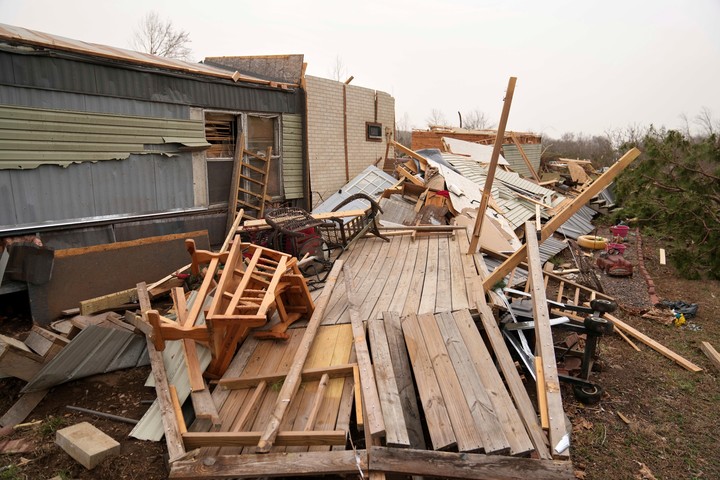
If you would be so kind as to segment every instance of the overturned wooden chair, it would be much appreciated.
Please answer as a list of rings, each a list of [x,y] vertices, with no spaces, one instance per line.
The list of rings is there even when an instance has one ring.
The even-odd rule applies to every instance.
[[[229,252],[217,254],[195,249],[194,243],[188,243],[187,247],[193,259],[192,272],[199,275],[201,263],[209,265],[196,299],[183,324],[164,322],[158,314],[147,315],[153,327],[153,339],[157,350],[164,350],[164,340],[191,339],[208,344],[212,355],[212,361],[205,373],[210,377],[219,377],[224,373],[233,357],[237,346],[247,337],[251,329],[268,324],[276,311],[280,321],[268,330],[255,333],[260,338],[287,339],[286,329],[294,322],[311,315],[314,310],[314,304],[304,279],[297,265],[297,259],[287,254],[249,243],[242,243],[238,234],[234,240]],[[194,325],[218,274],[219,278],[210,307],[205,315],[205,325]]]

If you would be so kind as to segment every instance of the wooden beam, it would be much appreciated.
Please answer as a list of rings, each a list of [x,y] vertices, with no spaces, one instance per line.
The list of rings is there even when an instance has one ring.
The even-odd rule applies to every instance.
[[[175,460],[184,456],[185,452],[178,422],[174,412],[168,381],[163,360],[162,353],[156,349],[154,344],[150,337],[146,335],[147,347],[152,370],[155,381],[155,387],[159,406],[162,413],[161,418],[168,450],[169,462],[171,463]],[[151,310],[151,305],[145,282],[137,284],[138,298],[144,322],[147,322],[147,315]]]
[[[710,343],[706,341],[700,343],[700,348],[707,357],[708,357],[715,367],[717,369],[720,371],[720,355]]]
[[[473,254],[477,252],[479,240],[481,235],[483,222],[490,197],[493,183],[504,136],[517,78],[515,77],[510,77],[507,88],[500,120],[488,170],[482,194],[481,202],[478,211],[468,254]]]
[[[664,356],[674,361],[684,368],[695,373],[702,371],[703,369],[654,340],[645,334],[610,314],[606,313],[604,317],[612,321],[615,327],[623,331],[627,334],[635,338]]]
[[[300,386],[303,367],[313,343],[343,265],[343,260],[337,260],[328,276],[322,293],[316,303],[316,307],[308,323],[300,345],[295,354],[292,365],[279,393],[275,408],[270,417],[267,425],[257,444],[257,453],[268,453],[272,447],[281,425],[286,411]]]
[[[250,447],[258,444],[263,432],[189,432],[182,435],[186,450],[212,446],[221,447]],[[294,431],[278,432],[274,440],[274,445],[281,446],[303,446],[326,445],[345,445],[347,438],[347,432],[341,430],[337,431]]]
[[[536,182],[540,182],[541,180],[537,173],[533,167],[529,159],[525,153],[523,148],[514,132],[510,132],[509,136],[517,148],[522,158],[529,170]]]
[[[365,409],[365,427],[373,438],[377,438],[386,434],[382,411],[373,368],[367,344],[364,325],[360,315],[360,304],[358,300],[353,282],[354,277],[350,266],[346,265],[343,269],[348,305],[348,312],[350,317],[354,339],[354,344],[358,365],[361,383],[363,404]]]
[[[466,453],[461,454],[449,452],[443,452],[408,449],[397,449],[378,447],[370,447],[368,454],[370,470],[409,475],[423,475],[432,477],[485,480],[570,480],[575,478],[572,463],[565,461],[541,460],[526,458]]]
[[[540,243],[548,238],[573,215],[584,205],[609,185],[617,175],[623,171],[628,165],[640,155],[641,151],[634,147],[624,155],[604,173],[562,210],[548,221],[541,230]],[[483,286],[485,291],[489,290],[500,281],[513,269],[527,257],[527,244],[524,244],[503,263],[494,270],[488,277],[483,280]]]
[[[237,122],[236,131],[236,143],[233,158],[233,167],[228,207],[228,213],[226,221],[226,229],[228,233],[232,231],[233,220],[237,217],[236,213],[238,202],[238,190],[240,186],[240,176],[242,168],[242,163],[245,139],[244,132],[241,131],[242,127],[241,122]]]
[[[196,459],[177,461],[171,465],[170,478],[177,479],[195,479],[204,478],[227,479],[287,476],[291,477],[301,475],[315,477],[322,475],[358,475],[359,471],[367,472],[367,454],[365,450],[347,451],[293,453],[289,452],[273,453],[260,455],[254,454],[210,456],[200,456]]]
[[[423,168],[427,168],[427,159],[401,144],[395,141],[391,141],[394,148],[414,159],[418,161]]]
[[[101,311],[110,309],[129,303],[134,303],[137,298],[137,291],[135,287],[130,289],[121,291],[98,297],[91,299],[80,301],[80,315],[88,316]]]
[[[565,424],[565,414],[563,409],[561,393],[549,316],[549,312],[543,278],[543,272],[540,260],[539,244],[535,234],[533,222],[525,222],[525,233],[527,244],[529,275],[532,293],[536,343],[536,356],[541,358],[545,384],[544,392],[538,389],[538,396],[545,394],[547,398],[548,420],[549,424],[548,435],[552,452],[563,456],[564,451],[556,451],[557,446],[561,444],[566,433]]]

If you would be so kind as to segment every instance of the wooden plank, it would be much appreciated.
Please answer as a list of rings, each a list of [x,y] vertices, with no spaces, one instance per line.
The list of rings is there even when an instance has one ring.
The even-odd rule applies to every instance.
[[[484,441],[488,440],[487,435],[481,431],[474,415],[481,413],[477,411],[471,411],[465,395],[461,381],[449,356],[442,336],[433,315],[418,315],[418,323],[424,339],[428,354],[430,358],[451,422],[457,440],[458,450],[462,452],[479,451],[486,448],[488,453],[497,451],[494,444],[485,445]],[[508,447],[503,447],[502,451]],[[463,380],[467,379],[463,376]]]
[[[546,293],[543,282],[543,272],[540,260],[539,245],[532,222],[526,222],[525,227],[529,270],[528,279],[532,286],[533,312],[535,326],[536,346],[536,356],[541,357],[545,383],[544,393],[538,386],[538,395],[547,394],[549,430],[548,435],[553,452],[559,455],[566,454],[563,450],[559,451],[555,450],[562,442],[566,434],[565,419],[552,335]]]
[[[403,264],[406,252],[401,250],[401,245],[409,241],[407,238],[402,237],[400,238],[392,238],[385,257],[379,259],[384,265],[382,269],[376,275],[368,292],[361,304],[360,315],[361,319],[368,319],[372,317],[380,318],[382,309],[386,309],[388,304],[394,293],[397,286],[397,279]],[[380,306],[381,300],[384,306]]]
[[[395,376],[396,383],[409,440],[411,448],[425,449],[425,441],[417,401],[417,396],[412,378],[412,372],[409,361],[408,353],[405,343],[399,314],[395,312],[383,312],[384,324],[392,366]]]
[[[390,473],[410,475],[423,475],[431,477],[485,480],[570,480],[575,478],[572,462],[533,459],[514,457],[491,456],[467,453],[460,455],[454,453],[404,449],[395,449],[379,447],[371,447],[368,454],[370,469]]]
[[[453,312],[453,322],[447,322],[439,323],[449,349],[453,338],[460,349],[458,363],[464,357],[470,360],[482,383],[501,427],[509,442],[511,455],[524,455],[532,451],[534,447],[526,431],[519,414],[514,406],[511,398],[495,366],[492,358],[473,320],[468,309]]]
[[[659,261],[660,265],[666,265],[666,253],[665,249],[661,248],[659,250]]]
[[[702,351],[709,359],[715,367],[717,369],[720,371],[720,355],[714,347],[710,343],[706,341],[701,341],[700,348]]]
[[[492,402],[480,376],[473,364],[470,354],[451,313],[443,312],[435,315],[435,322],[427,322],[422,332],[431,331],[445,344],[447,358],[457,376],[465,401],[475,423],[475,427],[480,436],[486,454],[504,454],[510,452],[510,444],[500,423],[498,410]],[[463,396],[452,399],[461,403]],[[487,369],[487,364],[482,368]]]
[[[516,82],[516,77],[510,77],[507,88],[497,132],[482,194],[481,201],[478,211],[468,252],[468,254],[473,254],[477,252],[486,211],[491,194],[499,157],[505,133]]]
[[[357,475],[360,470],[367,472],[366,450],[349,451],[289,453],[254,455],[253,454],[203,457],[197,459],[177,461],[171,465],[170,478],[187,479],[210,478],[221,479],[254,478],[270,476],[291,476],[302,475],[309,476],[332,475]]]
[[[179,431],[181,435],[187,432],[186,424],[178,396],[177,391],[174,385],[170,384],[169,386],[170,396],[174,414],[179,428]]]
[[[418,242],[409,242],[407,249],[407,253],[400,276],[397,283],[397,287],[389,305],[386,311],[402,313],[405,302],[409,293],[410,286],[413,276],[418,250]]]
[[[266,428],[258,443],[258,453],[267,453],[272,448],[273,442],[278,432],[286,410],[300,386],[301,374],[305,361],[309,352],[320,324],[334,287],[336,283],[343,264],[343,260],[337,260],[326,280],[323,292],[319,298],[314,311],[309,321],[300,346],[297,351],[291,368],[279,394],[278,400],[275,406],[275,410],[271,415]]]
[[[362,392],[362,398],[366,413],[365,426],[369,431],[371,437],[377,438],[386,434],[382,411],[373,368],[367,344],[364,325],[359,313],[359,305],[352,279],[353,277],[350,267],[344,267],[344,273],[348,303],[348,311],[350,316],[354,339],[354,344],[359,370]]]
[[[543,242],[548,238],[561,226],[584,205],[609,185],[615,177],[642,153],[637,148],[633,148],[624,155],[561,211],[550,219],[542,228],[539,241]],[[483,281],[483,286],[486,291],[500,281],[514,268],[527,258],[527,244],[524,244],[488,276]]]
[[[186,450],[190,449],[210,446],[243,447],[257,445],[261,440],[263,432],[189,432],[182,435]],[[282,446],[336,445],[345,445],[347,435],[346,431],[294,431],[284,432],[280,431],[276,435],[273,443]]]
[[[451,297],[452,311],[469,308],[469,306],[464,277],[464,273],[462,261],[462,257],[467,256],[460,249],[460,241],[449,242],[450,279]],[[466,231],[464,230],[458,233],[459,236],[466,236]]]
[[[325,212],[310,215],[317,220],[327,220],[333,218],[342,218],[355,217],[363,215],[367,212],[367,209],[356,209],[352,210],[346,210],[334,212]],[[267,222],[263,219],[255,219],[253,220],[248,220],[243,223],[244,229],[250,229],[263,227],[267,227]]]
[[[420,329],[417,316],[413,313],[406,316],[401,320],[402,328],[411,362],[414,375],[422,405],[432,445],[435,450],[452,449],[457,446],[456,436],[453,430],[447,407],[438,382],[431,358],[428,352],[424,338]]]
[[[429,244],[429,238],[422,238],[413,243],[418,244],[418,249],[409,289],[402,311],[402,315],[413,314],[417,314],[422,296],[423,284],[425,280],[425,270],[427,265],[427,261]]]
[[[154,378],[157,397],[161,413],[161,418],[163,425],[170,463],[185,455],[185,451],[180,431],[180,427],[174,414],[167,377],[163,360],[162,353],[156,350],[153,342],[148,335],[146,338],[149,357]],[[141,309],[143,320],[147,322],[147,315],[151,310],[151,305],[145,282],[137,284],[138,299]]]
[[[382,312],[387,311],[395,296],[404,296],[402,291],[399,290],[399,285],[400,279],[405,269],[405,265],[411,242],[407,237],[398,238],[391,240],[399,246],[395,251],[391,250],[388,260],[389,271],[382,290],[371,312],[367,317],[362,317],[370,319],[373,318],[377,319],[382,318]]]
[[[450,243],[448,238],[438,238],[438,256],[437,279],[437,286],[435,304],[435,312],[447,312],[452,310],[452,280],[450,260]]]
[[[422,294],[417,312],[420,314],[434,313],[437,293],[438,275],[439,245],[438,237],[430,237],[428,245],[427,263],[424,272],[424,279],[422,287]]]
[[[125,290],[105,295],[91,299],[80,301],[80,315],[86,316],[130,303],[134,303],[137,299],[137,291],[135,287]]]
[[[350,421],[353,409],[353,405],[355,396],[355,372],[357,369],[356,359],[354,349],[352,349],[349,359],[356,366],[353,370],[353,375],[346,378],[343,383],[342,392],[338,409],[335,429],[340,430],[349,431],[350,427]],[[356,424],[359,431],[362,431],[362,416]],[[332,451],[344,450],[346,446],[333,446]],[[359,379],[359,371],[358,376]]]
[[[44,398],[48,391],[49,390],[39,390],[39,391],[24,393],[19,398],[0,418],[0,427],[12,427],[23,422]]]
[[[537,415],[522,381],[492,312],[485,299],[485,295],[478,295],[477,308],[484,328],[492,347],[506,383],[513,398],[518,411],[537,453],[541,459],[551,459],[547,444],[547,440],[538,422]]]
[[[635,350],[637,351],[641,351],[639,347],[624,333],[619,329],[614,329],[615,332],[627,343]]]
[[[535,370],[537,389],[538,411],[539,409],[541,427],[546,430],[549,429],[549,418],[547,398],[544,373],[542,366],[542,358],[538,356],[535,357]]]
[[[625,332],[664,356],[672,360],[687,370],[698,373],[704,369],[691,362],[638,330],[614,316],[607,313],[603,316],[612,321],[615,327]]]
[[[371,317],[368,321],[368,328],[377,385],[386,431],[386,445],[393,447],[410,447],[410,442],[402,409],[402,405],[394,371],[387,338],[384,321]]]

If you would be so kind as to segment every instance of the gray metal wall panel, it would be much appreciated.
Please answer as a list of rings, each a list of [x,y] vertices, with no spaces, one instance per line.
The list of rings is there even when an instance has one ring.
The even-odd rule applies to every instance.
[[[134,213],[138,214],[158,211],[155,190],[156,179],[153,160],[151,155],[133,155],[125,161],[109,161],[99,162],[93,165],[92,174],[93,195],[96,208],[95,215],[100,216]]]
[[[281,113],[304,113],[304,105],[300,90],[282,90],[249,84],[234,83],[229,80],[203,78],[157,71],[143,71],[142,67],[130,66],[125,67],[109,66],[105,60],[96,58],[97,64],[61,58],[51,58],[39,55],[25,55],[0,51],[0,65],[8,65],[10,71],[0,73],[0,83],[11,85],[41,88],[105,96],[232,110]]]
[[[13,225],[17,224],[17,219],[10,172],[9,170],[0,171],[0,225]]]
[[[91,164],[85,163],[72,165],[67,168],[51,165],[47,165],[31,170],[15,170],[11,171],[12,186],[15,199],[17,221],[19,225],[74,218],[91,217],[96,215],[92,191],[92,183]]]
[[[178,156],[167,158],[169,157],[153,155],[153,161],[156,181],[155,185],[156,195],[156,202],[158,210],[161,211],[193,207],[194,203],[192,168],[192,155],[189,153],[185,153]]]

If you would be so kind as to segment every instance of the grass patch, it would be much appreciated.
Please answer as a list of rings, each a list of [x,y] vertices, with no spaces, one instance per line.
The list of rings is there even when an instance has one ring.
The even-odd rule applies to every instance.
[[[10,465],[6,467],[0,467],[0,480],[21,480],[20,472],[20,468],[15,465]]]
[[[66,425],[66,421],[63,417],[58,417],[48,416],[38,428],[38,432],[41,436],[45,437],[49,437],[55,435],[56,431],[62,427]]]

